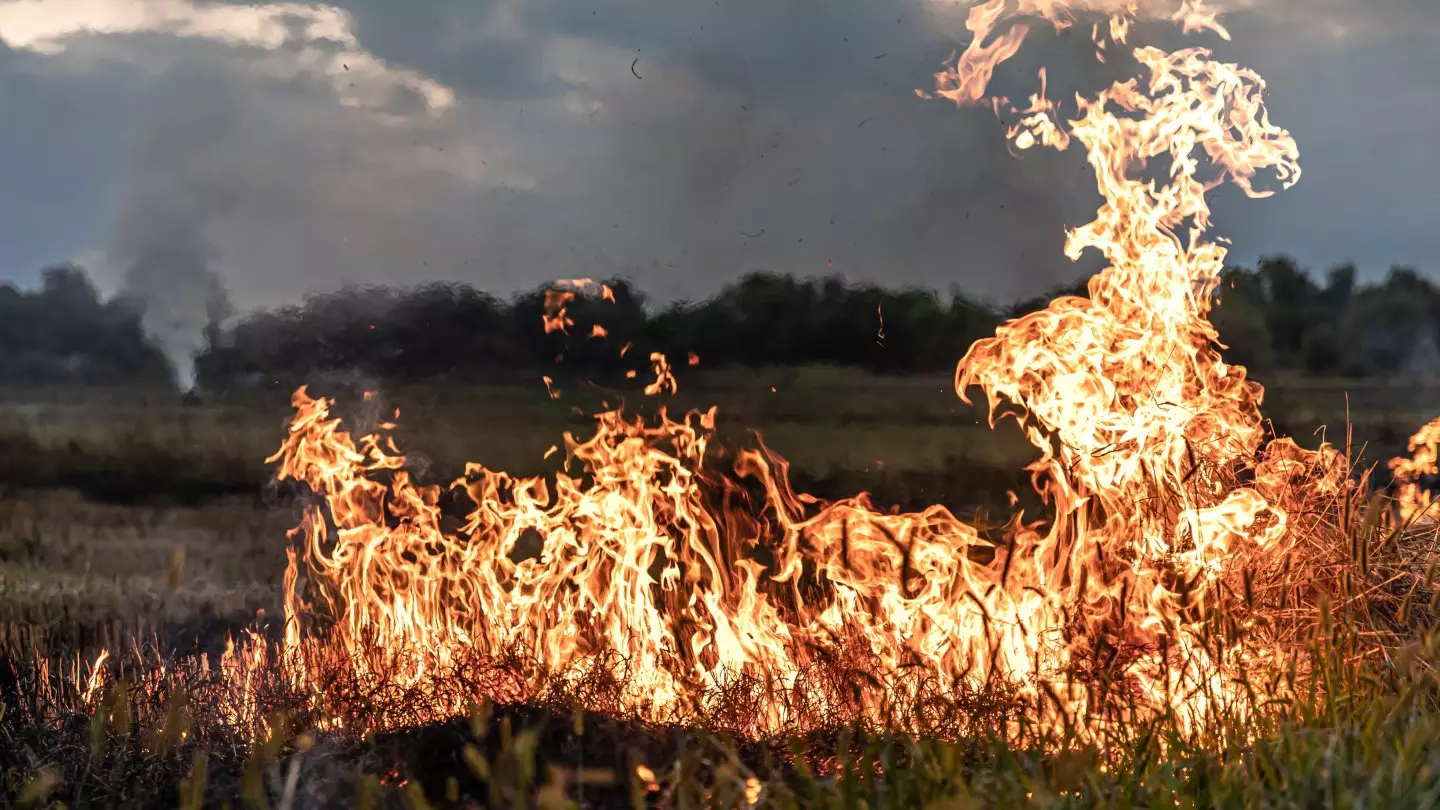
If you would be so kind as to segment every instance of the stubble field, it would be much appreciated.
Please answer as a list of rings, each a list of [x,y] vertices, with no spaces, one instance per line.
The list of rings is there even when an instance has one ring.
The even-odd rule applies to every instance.
[[[13,662],[36,651],[58,662],[82,662],[144,638],[157,649],[221,653],[227,636],[261,616],[278,616],[287,531],[300,520],[295,492],[273,485],[265,458],[278,447],[287,425],[289,391],[274,390],[189,406],[162,392],[54,391],[15,395],[0,408],[0,639]],[[1440,730],[1435,713],[1357,715],[1334,702],[1316,710],[1317,727],[1276,727],[1270,753],[1229,757],[1171,740],[1180,754],[1157,766],[1141,734],[1127,742],[1132,774],[1089,765],[1075,772],[975,741],[968,748],[875,735],[854,750],[872,758],[872,771],[840,780],[789,770],[764,790],[775,806],[866,800],[869,806],[917,806],[913,802],[954,795],[956,784],[981,807],[1021,801],[1038,806],[1252,804],[1257,777],[1289,807],[1380,797],[1417,802],[1440,794],[1440,756],[1424,734]],[[667,405],[672,410],[717,405],[722,441],[744,443],[758,429],[767,445],[792,462],[796,487],[830,499],[869,490],[879,505],[913,510],[937,502],[980,524],[1009,515],[1011,490],[1033,514],[1041,511],[1022,468],[1034,453],[1010,425],[989,429],[981,409],[959,401],[948,378],[883,378],[824,369],[694,374]],[[545,456],[567,430],[586,436],[598,406],[624,401],[644,410],[655,404],[628,392],[579,387],[551,400],[543,387],[387,390],[367,404],[357,384],[316,386],[315,393],[340,396],[341,411],[370,424],[400,411],[396,436],[424,481],[445,482],[460,474],[467,460],[526,476],[555,469],[559,458]],[[1295,380],[1271,387],[1267,409],[1280,430],[1312,446],[1321,434],[1343,445],[1347,412],[1355,450],[1372,464],[1402,450],[1409,430],[1429,419],[1434,390],[1422,385]],[[3,794],[15,801],[173,806],[191,794],[196,763],[188,754],[160,770],[158,794],[140,792],[134,774],[75,787],[75,766],[10,737]],[[325,802],[348,804],[363,785],[381,800],[416,807],[418,784],[434,802],[454,791],[453,776],[330,783]],[[716,764],[717,752],[745,747],[687,736],[685,746],[715,800],[717,773],[743,786],[758,753],[733,775]],[[633,767],[616,766],[612,788],[596,788],[594,803],[627,806],[635,799]],[[672,746],[663,733],[612,730],[635,749]],[[1399,724],[1381,748],[1357,723]],[[531,738],[529,779],[538,784],[544,746]],[[1421,694],[1429,671],[1396,671]],[[526,792],[496,794],[491,780],[491,805],[518,802]],[[273,786],[245,793],[252,803],[285,791]],[[910,765],[888,773],[880,758],[899,756]],[[504,745],[489,754],[525,770]],[[399,746],[408,762],[431,743]],[[206,806],[225,799],[219,788],[202,793]],[[523,709],[511,709],[518,724],[537,719]],[[13,671],[0,689],[23,690]],[[1418,649],[1431,643],[1426,633],[1409,642]],[[1166,789],[1189,791],[1169,804]],[[743,807],[748,794],[737,787],[734,801]],[[234,764],[231,786],[245,781]]]

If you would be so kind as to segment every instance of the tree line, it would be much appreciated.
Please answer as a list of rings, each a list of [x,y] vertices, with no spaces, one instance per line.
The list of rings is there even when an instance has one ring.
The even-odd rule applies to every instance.
[[[650,352],[662,352],[678,364],[693,353],[704,367],[830,364],[893,374],[949,370],[973,340],[991,333],[1002,320],[1042,307],[1057,294],[1085,294],[1084,280],[1012,306],[994,306],[953,289],[945,296],[923,289],[889,289],[836,277],[806,278],[760,272],[749,274],[707,299],[650,306],[642,292],[621,278],[608,281],[609,294],[580,293],[566,303],[566,329],[542,329],[548,286],[505,300],[465,284],[427,284],[409,288],[353,287],[309,296],[295,305],[255,312],[227,324],[211,323],[195,362],[200,388],[213,391],[255,385],[292,385],[326,372],[359,373],[378,380],[490,382],[574,373],[601,380],[647,366]],[[1354,266],[1337,267],[1318,280],[1287,257],[1271,257],[1253,267],[1227,270],[1212,315],[1230,360],[1260,371],[1282,369],[1316,375],[1375,376],[1440,373],[1440,287],[1411,268],[1395,268],[1380,282],[1359,284]],[[168,363],[142,329],[144,302],[124,296],[103,299],[82,269],[66,265],[44,270],[38,290],[0,284],[0,385],[16,388],[70,384],[166,384]]]

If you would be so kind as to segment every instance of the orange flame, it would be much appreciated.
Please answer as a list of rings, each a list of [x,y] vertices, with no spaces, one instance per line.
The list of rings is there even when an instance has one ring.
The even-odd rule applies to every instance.
[[[713,462],[714,409],[652,423],[605,411],[587,440],[565,435],[566,469],[553,479],[517,478],[473,464],[454,485],[473,505],[461,529],[442,529],[442,488],[417,485],[385,431],[354,440],[330,414],[331,402],[298,390],[290,433],[276,456],[280,477],[304,481],[319,497],[297,529],[287,575],[285,666],[297,685],[324,701],[336,667],[356,683],[427,695],[419,720],[463,711],[463,700],[436,681],[479,660],[521,660],[505,697],[522,698],[550,685],[614,677],[613,709],[656,720],[707,712],[750,687],[741,730],[757,734],[838,717],[886,719],[894,707],[935,693],[952,696],[999,683],[1014,685],[1051,725],[1172,711],[1188,724],[1234,708],[1235,677],[1278,656],[1277,651],[1207,634],[1206,623],[1245,573],[1280,561],[1295,543],[1291,505],[1351,486],[1333,448],[1307,452],[1286,439],[1263,444],[1260,386],[1221,359],[1208,312],[1226,252],[1208,233],[1207,192],[1228,179],[1252,197],[1266,196],[1262,173],[1284,187],[1300,178],[1295,141],[1267,119],[1260,76],[1193,48],[1170,53],[1139,46],[1131,52],[1148,75],[1076,100],[1077,116],[1062,123],[1043,86],[1024,109],[991,98],[993,108],[1021,116],[1008,135],[1015,148],[1084,146],[1104,201],[1093,221],[1068,232],[1066,255],[1097,249],[1110,264],[1089,283],[1089,299],[1069,297],[1006,324],[971,348],[956,368],[957,393],[982,388],[994,419],[1012,415],[1040,453],[1029,469],[1053,513],[1044,523],[1015,520],[997,543],[938,506],[910,514],[881,513],[863,496],[827,503],[791,490],[785,462],[764,448],[743,450],[726,470]],[[996,66],[1019,51],[1031,17],[1070,26],[1072,10],[1108,12],[1108,41],[1125,46],[1137,3],[990,0],[970,11],[971,46],[937,77],[936,94],[962,104],[981,103]],[[1225,31],[1201,3],[1188,0],[1166,15],[1195,30]],[[564,331],[571,289],[547,293],[545,329]],[[669,361],[657,352],[648,396],[676,391]],[[1252,629],[1248,611],[1229,606],[1225,618],[1231,628]],[[1104,681],[1127,696],[1117,710],[1096,685]]]
[[[110,657],[110,652],[108,648],[102,649],[90,667],[90,673],[81,696],[83,703],[90,704],[98,693],[105,679],[105,664]]]
[[[556,287],[545,291],[542,321],[545,333],[560,332],[568,332],[568,327],[574,324],[567,314],[567,309],[570,302],[574,300],[577,294],[592,294],[598,292],[603,300],[615,301],[613,289],[606,285],[587,278],[579,279],[562,279],[555,282]],[[592,333],[592,338],[605,335],[603,328],[597,325],[598,334]]]
[[[646,385],[643,391],[646,396],[654,396],[667,393],[674,394],[678,389],[678,384],[674,376],[668,360],[663,354],[657,352],[650,355],[652,368],[656,378],[654,382]]]
[[[1421,485],[1421,477],[1440,475],[1440,417],[1423,426],[1409,439],[1408,448],[1412,454],[1410,458],[1397,457],[1392,459],[1388,465],[1396,483],[1395,498],[1400,519],[1404,523],[1440,518],[1440,507],[1432,493]]]
[[[544,329],[547,334],[558,331],[565,333],[574,322],[567,317],[567,306],[575,297],[573,292],[562,290],[547,290],[545,294],[544,311],[542,318]]]

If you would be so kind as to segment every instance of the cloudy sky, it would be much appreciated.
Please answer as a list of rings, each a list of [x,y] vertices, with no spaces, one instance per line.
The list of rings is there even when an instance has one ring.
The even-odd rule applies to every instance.
[[[953,284],[1000,301],[1032,293],[1077,275],[1060,252],[1063,226],[1084,223],[1093,209],[1092,182],[1079,155],[1033,154],[1011,158],[992,114],[915,97],[953,49],[965,46],[964,9],[946,0],[353,0],[259,4],[203,0],[0,0],[0,277],[31,283],[43,264],[79,258],[112,290],[128,265],[158,251],[175,261],[213,264],[242,305],[273,304],[346,283],[464,280],[505,294],[555,277],[627,275],[658,298],[703,295],[750,269],[824,273],[946,289]],[[1260,71],[1269,81],[1272,114],[1298,138],[1305,175],[1297,188],[1267,201],[1221,200],[1218,221],[1240,262],[1281,250],[1320,270],[1349,259],[1373,276],[1400,262],[1440,274],[1440,71],[1440,6],[1427,0],[1232,0],[1232,43],[1196,39]],[[1044,61],[1062,87],[1095,79],[1083,39],[1037,38],[997,81],[1019,80]]]

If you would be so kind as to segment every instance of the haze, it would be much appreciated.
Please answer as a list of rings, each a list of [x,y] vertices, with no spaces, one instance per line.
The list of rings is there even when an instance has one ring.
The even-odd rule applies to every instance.
[[[187,0],[0,0],[0,155],[0,276],[29,284],[44,264],[78,260],[106,291],[139,283],[202,295],[199,271],[218,273],[241,308],[281,303],[344,284],[460,280],[502,294],[560,277],[625,275],[656,298],[699,297],[755,269],[961,289],[999,302],[1033,294],[1081,273],[1060,254],[1064,226],[1085,222],[1093,211],[1092,179],[1078,154],[1009,156],[993,115],[916,97],[951,51],[967,42],[963,5],[925,0],[607,0],[454,0],[249,4]],[[1299,140],[1305,175],[1297,188],[1269,200],[1220,199],[1217,229],[1234,240],[1234,262],[1285,251],[1316,270],[1355,260],[1363,277],[1378,277],[1394,264],[1440,269],[1440,158],[1429,143],[1440,122],[1440,12],[1430,0],[1236,2],[1225,20],[1235,39],[1192,38],[1265,75],[1273,118]],[[1074,71],[1050,74],[1061,88],[1108,78],[1091,64],[1087,38],[1047,38],[998,79],[1028,82],[1035,64],[1073,53]]]

